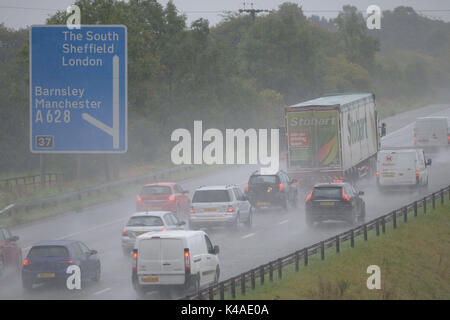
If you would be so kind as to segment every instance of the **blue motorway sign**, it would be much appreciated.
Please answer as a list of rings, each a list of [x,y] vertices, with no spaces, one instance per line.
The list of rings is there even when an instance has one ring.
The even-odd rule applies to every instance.
[[[30,148],[32,153],[122,153],[127,151],[127,31],[126,26],[82,25],[80,29],[69,29],[65,26],[32,26],[30,32]]]

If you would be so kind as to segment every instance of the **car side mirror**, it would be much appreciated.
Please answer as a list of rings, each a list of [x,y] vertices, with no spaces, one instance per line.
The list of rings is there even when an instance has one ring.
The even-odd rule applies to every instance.
[[[299,182],[298,181],[298,180],[294,178],[292,179],[291,179],[289,183],[292,184]]]
[[[359,190],[358,195],[364,195],[364,191],[360,191]]]
[[[214,252],[214,254],[218,254],[220,251],[220,249],[218,245],[215,245],[213,250]]]
[[[186,222],[184,221],[180,221],[178,224],[179,226],[186,225]]]
[[[96,250],[90,250],[89,254],[92,255],[94,255],[98,253]]]
[[[19,236],[13,236],[8,239],[6,240],[10,242],[15,242],[19,240]]]
[[[432,159],[427,159],[426,164],[428,166],[430,166],[432,163]]]
[[[385,137],[387,132],[386,127],[386,123],[382,123],[381,130],[381,134],[382,138],[384,135]]]

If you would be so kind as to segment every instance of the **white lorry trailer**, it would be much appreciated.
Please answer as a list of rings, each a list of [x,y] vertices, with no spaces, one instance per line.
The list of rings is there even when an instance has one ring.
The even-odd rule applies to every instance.
[[[304,187],[308,188],[316,182],[331,182],[335,180],[354,180],[364,175],[375,173],[376,165],[376,156],[380,146],[380,137],[386,134],[386,127],[384,123],[379,129],[377,113],[375,107],[375,96],[371,93],[352,93],[348,94],[338,94],[326,96],[289,106],[285,108],[285,119],[287,154],[287,170],[291,178],[296,178]]]

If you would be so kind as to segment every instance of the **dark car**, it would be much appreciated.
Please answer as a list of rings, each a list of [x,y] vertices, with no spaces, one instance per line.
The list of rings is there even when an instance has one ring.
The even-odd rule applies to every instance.
[[[365,202],[360,196],[364,194],[362,191],[358,191],[351,183],[341,182],[343,183],[324,183],[316,184],[306,198],[305,203],[305,208],[306,224],[309,226],[313,226],[314,222],[320,222],[330,220],[344,221],[353,225],[359,222],[363,222],[365,218]]]
[[[89,280],[100,281],[101,265],[96,251],[89,249],[85,244],[80,241],[72,240],[56,240],[41,242],[33,245],[23,263],[22,274],[22,282],[24,289],[32,289],[33,285],[38,283],[55,282],[65,285],[67,278],[71,275],[66,273],[67,268],[72,265],[76,265],[80,268],[81,274],[81,281]]]
[[[245,191],[252,206],[256,209],[263,207],[281,207],[287,211],[289,206],[297,207],[298,195],[297,180],[290,178],[284,171],[280,171],[276,174],[272,175],[263,175],[256,172],[250,176],[248,183],[245,187]]]
[[[6,228],[0,226],[0,276],[6,268],[10,267],[18,269],[19,271],[22,263],[22,256],[21,249],[17,242],[20,238],[17,236],[13,236],[10,231]]]

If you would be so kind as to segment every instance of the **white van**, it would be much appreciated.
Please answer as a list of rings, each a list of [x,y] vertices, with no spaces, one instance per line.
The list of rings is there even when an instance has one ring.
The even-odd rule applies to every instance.
[[[448,121],[447,117],[426,117],[422,118],[418,118],[415,123],[414,132],[414,138],[415,146],[425,148],[447,147],[450,143],[450,139]]]
[[[174,287],[180,289],[184,292],[192,288],[197,291],[201,288],[218,282],[220,274],[219,257],[218,259],[219,246],[213,246],[208,236],[204,231],[175,230],[173,231],[150,232],[142,235],[137,238],[133,252],[132,283],[135,290],[141,297],[148,291],[155,289],[170,288]]]
[[[391,149],[387,150],[379,150],[377,157],[377,169],[376,173],[377,185],[380,190],[389,187],[426,187],[428,184],[428,166],[431,165],[431,159],[425,160],[425,155],[422,149]]]

